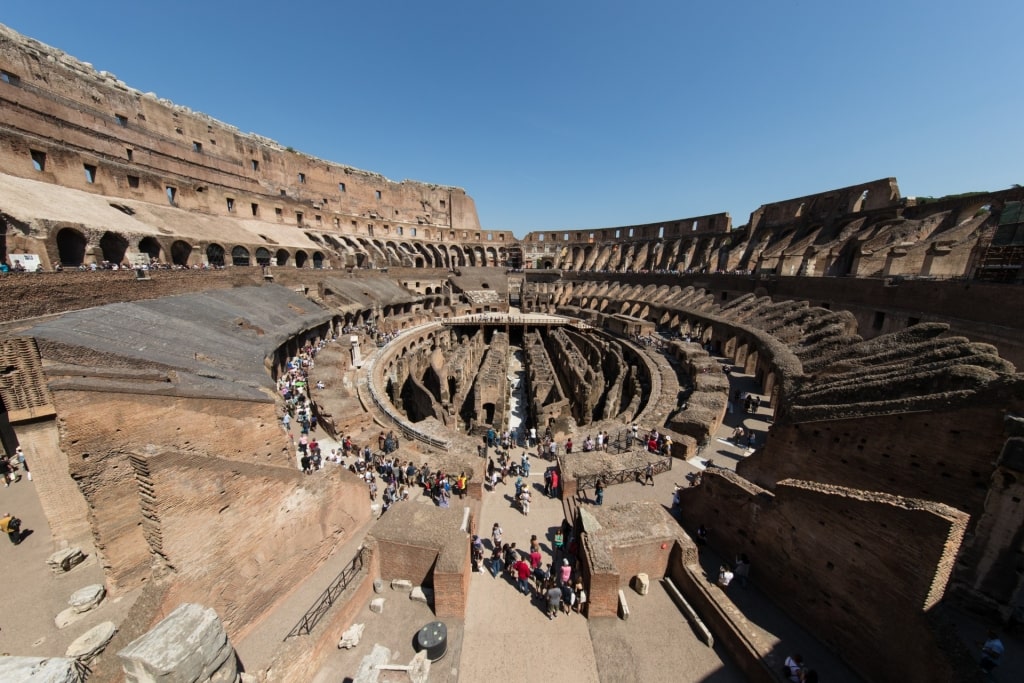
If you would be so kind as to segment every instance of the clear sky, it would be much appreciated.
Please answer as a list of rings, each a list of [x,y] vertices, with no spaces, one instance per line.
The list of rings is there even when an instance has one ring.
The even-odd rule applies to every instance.
[[[402,179],[460,186],[474,198],[483,227],[523,234],[530,230],[621,226],[728,211],[738,226],[761,204],[890,176],[898,177],[903,195],[930,196],[1005,188],[1024,181],[1024,54],[1020,37],[1024,19],[1023,0],[693,0],[613,2],[602,0],[491,1],[301,0],[6,1],[0,10],[0,22],[116,75],[128,84],[324,159]]]

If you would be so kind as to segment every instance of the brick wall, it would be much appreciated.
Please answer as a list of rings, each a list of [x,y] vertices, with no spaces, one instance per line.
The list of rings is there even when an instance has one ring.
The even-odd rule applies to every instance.
[[[841,654],[849,665],[868,678],[877,680],[934,681],[952,680],[955,663],[941,650],[926,614],[941,598],[967,523],[967,515],[944,505],[791,480],[778,483],[774,496],[731,473],[708,470],[701,486],[685,490],[681,500],[683,517],[710,528],[709,544],[724,557],[745,551],[752,560],[751,580],[768,595],[777,597],[779,605]],[[903,652],[917,652],[914,658],[905,658]],[[904,643],[901,649],[891,648],[894,642]]]

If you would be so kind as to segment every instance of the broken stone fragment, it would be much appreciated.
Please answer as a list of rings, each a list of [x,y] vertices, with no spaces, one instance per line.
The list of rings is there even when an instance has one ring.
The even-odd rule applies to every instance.
[[[105,589],[103,585],[99,584],[95,584],[80,589],[71,595],[68,602],[69,606],[77,613],[82,613],[87,612],[93,609],[101,603],[105,596]]]
[[[338,644],[338,649],[350,649],[357,646],[360,641],[365,628],[365,624],[360,623],[351,625],[343,634]]]
[[[69,571],[75,566],[83,561],[85,556],[79,547],[72,547],[60,550],[54,553],[47,559],[47,563],[55,573],[61,573]]]
[[[113,622],[107,621],[99,624],[86,632],[70,644],[66,651],[66,656],[87,662],[103,651],[118,629]]]
[[[378,613],[382,613],[384,608],[385,598],[376,598],[370,602],[370,608],[371,612]]]

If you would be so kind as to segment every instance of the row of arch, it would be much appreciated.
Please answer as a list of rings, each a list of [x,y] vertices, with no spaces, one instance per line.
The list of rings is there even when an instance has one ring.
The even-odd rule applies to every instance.
[[[360,237],[327,234],[305,233],[313,242],[323,246],[323,250],[314,250],[256,247],[241,245],[226,247],[216,242],[208,242],[201,252],[211,266],[237,266],[268,265],[322,268],[330,258],[338,266],[366,268],[407,267],[451,268],[481,266],[503,266],[507,255],[504,247],[448,245],[390,240],[383,241]],[[194,265],[196,247],[180,238],[166,245],[154,236],[146,236],[139,240],[134,249],[150,258],[180,266]],[[86,263],[90,250],[89,240],[83,232],[66,226],[57,231],[55,239],[58,260],[65,267],[78,267]],[[132,245],[129,239],[117,232],[106,231],[93,247],[98,247],[93,256],[112,263],[123,263]]]

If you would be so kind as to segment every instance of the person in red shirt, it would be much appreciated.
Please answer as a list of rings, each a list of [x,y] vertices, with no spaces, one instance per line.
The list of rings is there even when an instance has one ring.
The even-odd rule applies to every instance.
[[[551,491],[550,495],[553,499],[558,497],[558,490],[560,482],[559,471],[556,469],[552,471],[551,478]]]
[[[526,594],[530,594],[529,578],[531,573],[530,566],[521,558],[513,564],[513,569],[515,572],[517,579],[517,586],[520,592]]]

